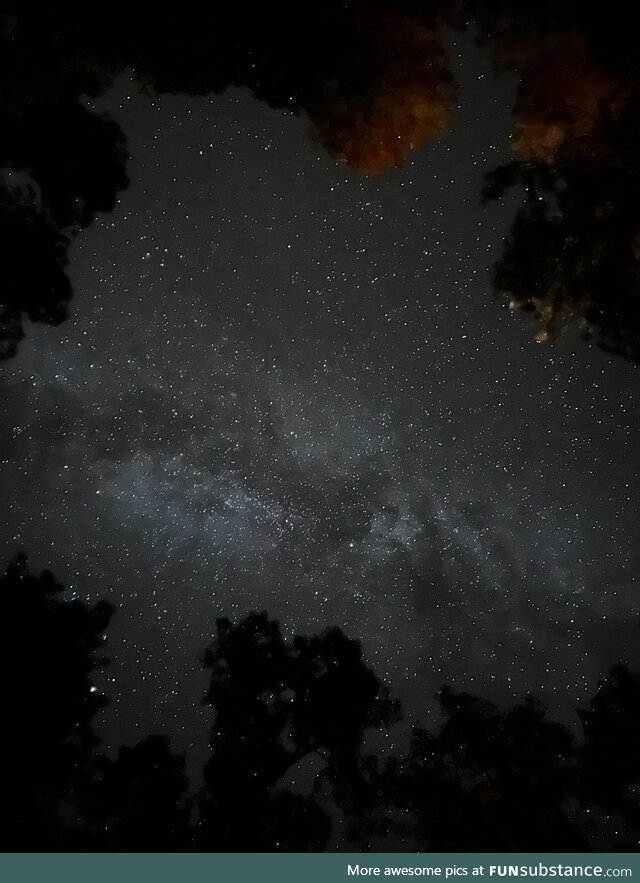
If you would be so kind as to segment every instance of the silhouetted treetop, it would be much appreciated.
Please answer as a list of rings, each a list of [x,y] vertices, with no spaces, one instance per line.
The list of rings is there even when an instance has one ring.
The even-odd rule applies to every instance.
[[[287,0],[265,5],[204,3],[190,0],[178,10],[141,1],[119,2],[100,12],[72,0],[51,6],[36,0],[24,3],[5,0],[0,9],[0,71],[4,86],[0,101],[0,166],[14,174],[2,176],[0,195],[0,359],[15,354],[25,319],[54,324],[66,318],[71,292],[65,270],[69,243],[101,211],[112,211],[118,193],[127,186],[125,137],[112,120],[85,107],[85,97],[101,95],[119,71],[130,69],[146,92],[208,95],[232,86],[246,87],[271,106],[308,114],[314,136],[331,156],[371,176],[402,164],[410,153],[449,131],[456,88],[449,67],[447,30],[470,28],[490,50],[497,68],[515,69],[519,77],[512,146],[522,165],[517,181],[537,193],[520,211],[493,278],[497,292],[538,317],[538,339],[575,324],[607,350],[635,360],[638,353],[638,271],[635,162],[640,13],[630,0],[591,4],[493,0],[359,0],[298,3]],[[558,185],[545,190],[542,165],[553,169]],[[21,176],[24,186],[15,188],[15,175]]]
[[[327,779],[352,789],[364,787],[365,777],[362,752],[366,730],[394,724],[400,713],[399,704],[390,698],[389,693],[363,661],[359,643],[346,638],[339,629],[330,629],[314,639],[297,636],[290,645],[284,641],[277,623],[268,619],[266,613],[252,614],[234,626],[228,619],[217,620],[217,636],[202,659],[212,678],[205,701],[213,707],[215,718],[210,740],[212,754],[204,770],[205,784],[200,803],[199,841],[205,848],[238,849],[246,838],[258,849],[321,849],[332,832],[328,817],[316,797],[293,792],[287,779],[304,759],[316,757]]]
[[[640,789],[640,675],[631,672],[624,666],[617,664],[600,684],[598,691],[589,703],[590,709],[578,712],[584,732],[584,742],[579,749],[580,780],[585,800],[598,803],[607,810],[619,811],[630,824],[637,828],[640,824],[640,802],[638,798]]]
[[[538,323],[537,339],[542,341],[567,327],[576,326],[587,339],[593,338],[604,349],[637,362],[640,356],[640,214],[639,209],[640,175],[634,158],[640,146],[640,92],[628,96],[621,106],[614,105],[587,135],[568,137],[557,149],[553,159],[514,163],[489,175],[485,196],[494,199],[510,187],[519,186],[525,190],[526,202],[516,217],[502,257],[494,267],[493,280],[496,292],[518,307],[533,312]]]
[[[400,761],[397,785],[389,790],[389,802],[398,809],[411,813],[409,830],[421,847],[430,850],[460,851],[493,849],[508,850],[527,850],[535,842],[542,849],[578,847],[584,841],[572,821],[570,804],[572,740],[565,727],[545,720],[544,708],[530,697],[505,712],[491,703],[466,693],[456,693],[445,686],[438,695],[445,720],[438,734],[422,728],[415,728],[409,753]]]
[[[26,5],[3,16],[4,28],[0,30],[0,74],[4,86],[0,95],[0,278],[0,359],[13,355],[24,332],[23,319],[55,325],[66,318],[72,291],[66,273],[68,248],[80,229],[91,223],[97,211],[112,211],[118,192],[129,184],[125,169],[127,158],[123,133],[108,116],[91,112],[81,103],[81,94],[95,94],[110,81],[110,76],[90,73],[101,69],[96,63],[78,64],[80,47],[71,45],[74,36],[82,42],[75,25],[61,14],[47,30],[39,13],[46,19],[51,16],[37,6]]]
[[[188,784],[185,768],[185,755],[172,754],[168,737],[157,735],[148,737],[132,747],[121,747],[115,760],[101,755],[97,756],[81,795],[81,807],[87,826],[76,834],[73,848],[78,850],[164,852],[188,850],[192,846],[190,824],[191,802],[184,799]]]
[[[205,702],[213,711],[209,754],[197,796],[188,798],[184,755],[173,753],[166,736],[150,736],[110,757],[101,753],[91,722],[106,700],[92,682],[93,672],[107,661],[98,652],[114,608],[103,602],[92,607],[78,600],[63,600],[61,586],[47,570],[36,576],[29,571],[25,554],[13,559],[0,581],[0,694],[4,701],[0,739],[0,848],[9,851],[294,851],[388,847],[440,851],[541,851],[637,849],[640,829],[640,676],[619,665],[613,668],[586,709],[579,712],[584,738],[575,740],[566,726],[548,720],[543,705],[530,696],[506,710],[477,696],[444,686],[438,694],[443,721],[434,729],[413,726],[410,745],[403,751],[376,751],[367,736],[400,720],[400,707],[363,659],[361,645],[333,627],[316,636],[285,639],[277,622],[255,612],[236,623],[221,618],[203,660],[210,679]]]
[[[0,828],[5,843],[12,849],[40,849],[62,842],[72,797],[85,775],[97,740],[92,728],[92,718],[108,701],[93,684],[92,674],[107,661],[100,653],[102,636],[113,612],[112,606],[103,601],[90,608],[81,600],[65,601],[60,599],[63,588],[47,570],[37,576],[28,571],[26,555],[19,555],[9,565],[0,583],[0,694],[3,703],[0,733],[0,762],[3,787],[0,794]]]
[[[24,337],[23,318],[56,326],[68,316],[68,304],[72,296],[71,287],[66,271],[70,238],[55,226],[47,222],[34,206],[24,205],[10,188],[0,189],[0,288],[2,295],[0,302],[0,359],[15,355],[19,341]]]
[[[321,635],[311,638],[296,636],[289,646],[282,637],[278,623],[268,619],[266,613],[252,614],[236,625],[224,618],[217,621],[217,637],[204,654],[204,667],[211,670],[211,680],[205,701],[215,707],[218,721],[229,715],[265,715],[278,726],[290,725],[290,738],[296,746],[293,753],[319,747],[331,750],[357,751],[366,729],[394,723],[400,713],[398,703],[390,698],[388,690],[364,663],[360,643],[349,639],[337,628],[329,629]]]
[[[26,555],[21,554],[11,562],[0,582],[0,601],[3,613],[0,623],[0,668],[2,672],[4,701],[10,705],[25,704],[29,711],[20,715],[11,715],[9,729],[3,727],[0,739],[14,738],[20,741],[36,735],[41,748],[43,738],[54,741],[69,738],[78,748],[93,743],[90,723],[94,715],[106,702],[104,695],[93,685],[92,674],[108,660],[98,652],[103,646],[103,634],[115,609],[108,602],[102,601],[91,607],[79,600],[65,601],[59,597],[64,589],[47,570],[36,576],[28,571]]]

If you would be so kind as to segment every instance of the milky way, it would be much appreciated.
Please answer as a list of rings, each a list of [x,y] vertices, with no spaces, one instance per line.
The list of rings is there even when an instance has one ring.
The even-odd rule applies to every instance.
[[[257,607],[281,619],[287,634],[337,624],[364,643],[366,656],[405,701],[407,718],[424,717],[444,679],[505,702],[531,688],[559,714],[568,713],[618,658],[637,665],[637,370],[570,337],[539,347],[524,317],[503,312],[488,290],[488,271],[516,205],[481,207],[482,175],[506,156],[513,81],[491,80],[482,55],[465,49],[460,108],[451,137],[418,153],[407,167],[371,181],[336,164],[312,143],[305,120],[271,110],[241,91],[208,100],[167,97],[150,103],[123,77],[103,102],[128,135],[132,185],[115,209],[80,238],[72,254],[74,318],[59,328],[36,328],[0,374],[7,416],[2,423],[2,555],[27,548],[34,568],[48,566],[78,596],[115,598],[121,609],[110,632],[111,669],[102,686],[114,700],[107,714],[109,738],[128,739],[158,727],[175,734],[179,748],[191,744],[202,685],[197,659],[219,614],[237,618]]]

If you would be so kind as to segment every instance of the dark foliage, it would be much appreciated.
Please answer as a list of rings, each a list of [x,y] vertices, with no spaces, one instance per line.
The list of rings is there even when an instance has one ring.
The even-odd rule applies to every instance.
[[[414,732],[411,750],[400,770],[399,804],[412,812],[415,822],[413,835],[425,849],[500,851],[586,849],[586,843],[572,816],[573,758],[572,739],[564,726],[546,721],[543,707],[530,697],[504,713],[490,703],[465,693],[457,694],[444,687],[439,696],[446,721],[438,734],[419,729]]]
[[[78,822],[74,806],[74,796],[85,781],[96,744],[91,720],[107,701],[92,683],[93,672],[107,662],[100,652],[103,634],[114,609],[104,601],[91,608],[80,601],[63,601],[59,598],[62,588],[47,570],[37,577],[28,572],[25,555],[19,555],[9,566],[0,583],[2,614],[0,621],[0,693],[4,705],[0,730],[0,762],[2,766],[0,797],[0,835],[3,849],[30,850],[57,848]]]
[[[414,726],[410,746],[404,755],[391,757],[373,752],[367,737],[400,721],[400,707],[362,659],[360,644],[333,628],[316,637],[284,640],[277,623],[255,612],[236,624],[218,619],[216,636],[203,658],[211,679],[205,700],[214,713],[209,755],[197,799],[186,798],[185,756],[173,754],[165,736],[152,736],[110,758],[101,754],[91,721],[106,701],[91,682],[92,673],[107,660],[96,654],[113,609],[103,602],[92,608],[80,601],[60,601],[61,587],[48,572],[34,577],[20,555],[0,581],[3,726],[0,730],[0,846],[1,850],[132,851],[318,851],[328,848],[366,849],[385,846],[436,851],[542,851],[638,849],[640,833],[640,678],[618,664],[602,683],[588,710],[579,713],[584,736],[578,745],[565,726],[546,720],[544,707],[531,697],[505,711],[480,698],[443,687],[439,695],[443,721],[437,732]]]
[[[579,328],[587,340],[592,338],[604,349],[637,362],[640,358],[640,216],[638,208],[640,193],[640,175],[634,159],[640,146],[640,93],[626,99],[623,109],[602,119],[588,135],[570,137],[561,145],[552,161],[515,162],[489,175],[484,197],[496,198],[513,186],[523,187],[527,200],[517,215],[500,261],[495,265],[493,279],[496,292],[507,297],[512,304],[534,313],[539,325],[538,339],[543,340],[571,324]]]
[[[315,796],[303,796],[287,787],[299,764],[314,754],[321,763],[321,775],[332,787],[356,796],[368,787],[362,752],[366,730],[392,724],[399,716],[399,708],[362,659],[360,646],[334,628],[312,639],[297,637],[291,646],[283,641],[278,625],[263,614],[252,614],[235,627],[227,620],[218,620],[216,640],[205,653],[204,664],[211,672],[211,681],[206,700],[217,713],[210,741],[212,753],[203,773],[205,784],[201,797],[198,842],[202,848],[235,851],[249,848],[257,850],[318,850],[327,844],[331,831],[330,820]]]
[[[2,294],[0,302],[0,359],[15,355],[19,341],[24,337],[23,318],[56,326],[68,316],[67,306],[71,298],[71,286],[65,271],[70,238],[53,224],[48,223],[34,205],[22,205],[10,189],[0,190],[0,290]]]
[[[96,95],[110,81],[105,68],[96,65],[75,22],[65,17],[65,11],[28,4],[0,9],[0,71],[3,87],[0,97],[0,268],[0,359],[15,354],[18,342],[24,335],[23,319],[56,325],[66,318],[72,290],[66,272],[68,249],[80,230],[90,224],[96,213],[112,211],[118,192],[128,184],[125,168],[127,156],[122,132],[110,118],[90,112],[81,101],[83,95]]]
[[[609,351],[637,361],[639,352],[637,180],[637,99],[625,101],[638,85],[637,37],[640,30],[640,12],[629,0],[592,4],[491,0],[429,0],[324,2],[223,5],[190,0],[178,10],[140,0],[112,5],[102,14],[74,0],[55,5],[5,0],[0,7],[0,72],[4,86],[0,100],[0,166],[6,170],[0,192],[0,358],[13,355],[24,332],[24,320],[57,324],[66,317],[71,293],[65,270],[69,244],[99,211],[112,211],[118,192],[126,185],[124,137],[114,122],[85,108],[85,97],[101,95],[117,73],[129,67],[149,93],[215,94],[230,86],[244,86],[272,106],[308,114],[319,141],[331,155],[371,175],[402,162],[408,151],[443,133],[450,121],[453,87],[441,28],[473,25],[480,41],[489,46],[498,65],[518,69],[521,80],[516,103],[515,147],[528,156],[516,166],[512,181],[527,187],[528,199],[518,215],[493,279],[497,292],[537,316],[539,341],[573,324]],[[625,106],[623,112],[601,116],[599,100],[610,109],[612,88]],[[499,169],[485,193],[496,197],[503,189]]]
[[[601,683],[598,692],[591,701],[589,710],[579,712],[585,736],[585,740],[578,753],[579,786],[578,791],[582,807],[595,803],[605,811],[621,818],[630,848],[637,849],[640,824],[640,716],[640,675],[629,672],[623,665],[616,665]]]
[[[80,796],[80,808],[85,821],[85,827],[77,832],[69,847],[77,850],[166,852],[187,850],[191,847],[190,803],[183,798],[188,787],[184,756],[172,754],[168,738],[161,736],[151,736],[132,747],[121,747],[115,761],[100,755],[94,759],[91,778],[87,780]]]

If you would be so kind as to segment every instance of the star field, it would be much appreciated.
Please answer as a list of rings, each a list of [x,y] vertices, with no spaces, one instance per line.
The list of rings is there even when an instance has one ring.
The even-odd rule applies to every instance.
[[[193,743],[203,685],[197,657],[212,633],[215,617],[265,609],[291,634],[337,625],[363,642],[366,657],[404,702],[408,720],[433,711],[432,693],[445,681],[505,703],[532,689],[557,715],[568,715],[618,658],[637,667],[638,382],[635,368],[569,336],[540,347],[524,316],[503,311],[490,295],[488,274],[517,203],[480,205],[481,176],[505,158],[514,81],[492,79],[484,54],[466,47],[459,65],[460,105],[453,134],[417,154],[406,168],[369,180],[336,164],[311,141],[305,119],[270,109],[239,89],[207,100],[165,96],[150,103],[124,76],[101,102],[127,132],[132,183],[115,208],[80,237],[72,252],[73,318],[58,328],[33,328],[16,359],[0,367],[5,413],[0,431],[3,511],[0,550],[6,561],[19,547],[29,551],[33,567],[49,567],[79,597],[109,597],[121,606],[109,635],[110,666],[103,688],[112,698],[103,731],[117,743],[162,728],[183,748]]]

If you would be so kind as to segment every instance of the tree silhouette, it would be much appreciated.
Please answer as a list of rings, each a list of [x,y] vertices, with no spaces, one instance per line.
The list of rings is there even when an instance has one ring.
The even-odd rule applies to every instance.
[[[582,807],[597,805],[606,819],[612,815],[617,824],[622,824],[628,848],[638,849],[640,822],[640,675],[632,673],[624,666],[618,664],[600,684],[598,692],[591,701],[589,710],[579,712],[585,738],[578,752],[578,794]],[[622,849],[626,845],[622,839]]]
[[[16,354],[18,342],[24,337],[23,317],[27,317],[30,321],[56,325],[63,321],[68,315],[67,305],[71,298],[71,286],[65,271],[70,238],[54,225],[48,223],[34,207],[23,204],[6,188],[0,191],[0,285],[3,294],[0,303],[0,360]]]
[[[284,642],[278,624],[263,614],[252,614],[235,626],[225,619],[218,620],[216,639],[207,650],[203,661],[212,677],[205,701],[216,711],[210,740],[211,756],[204,769],[197,842],[200,848],[226,850],[321,850],[332,832],[328,816],[322,806],[317,792],[322,781],[340,805],[358,804],[370,786],[362,752],[365,733],[370,729],[389,725],[399,718],[399,707],[363,661],[359,643],[346,638],[337,628],[313,638],[296,637],[290,646]],[[295,793],[291,788],[297,766],[313,756],[320,761],[313,794]]]
[[[395,800],[399,807],[412,813],[414,821],[411,833],[422,848],[440,851],[508,851],[585,849],[586,843],[572,816],[573,752],[571,736],[564,726],[546,720],[543,706],[530,697],[507,711],[501,711],[491,703],[466,693],[456,693],[445,686],[438,696],[446,720],[437,734],[416,727],[410,751],[400,764],[399,779]]]
[[[0,359],[14,355],[24,332],[23,319],[56,325],[66,318],[72,292],[66,270],[69,246],[80,231],[91,223],[96,213],[112,211],[118,192],[129,184],[125,170],[127,157],[123,134],[111,118],[91,111],[83,104],[87,96],[95,97],[105,89],[115,72],[104,59],[99,63],[92,51],[90,32],[82,27],[84,16],[75,17],[75,4],[62,4],[54,10],[38,2],[20,4],[4,3],[0,12],[0,70],[3,86],[0,102],[0,167],[3,171],[0,181]]]
[[[579,328],[587,340],[592,338],[604,349],[637,362],[640,357],[640,214],[638,210],[640,178],[634,158],[640,145],[640,92],[627,97],[622,108],[614,107],[587,136],[568,136],[551,161],[515,162],[489,175],[485,198],[497,197],[516,184],[524,188],[527,202],[517,214],[502,257],[494,267],[493,280],[497,293],[509,299],[511,305],[533,312],[538,322],[537,339],[542,341],[570,324]]]
[[[62,588],[47,570],[37,577],[28,572],[26,555],[20,555],[10,563],[0,582],[2,613],[0,620],[0,693],[3,705],[3,724],[0,728],[0,756],[2,788],[0,792],[0,842],[4,850],[34,850],[56,848],[62,845],[66,833],[79,823],[75,811],[75,795],[86,777],[97,741],[92,726],[92,719],[107,700],[92,683],[92,673],[107,661],[97,654],[102,644],[102,636],[114,609],[104,601],[91,608],[79,600],[63,602],[59,598]]]
[[[4,86],[0,101],[0,165],[4,170],[0,184],[0,359],[13,355],[24,332],[24,320],[57,324],[65,319],[72,294],[66,272],[69,245],[100,211],[112,211],[118,192],[127,185],[124,135],[113,121],[86,108],[86,98],[101,95],[118,72],[130,68],[146,92],[200,95],[220,92],[230,86],[248,87],[259,100],[309,116],[314,136],[330,155],[369,175],[401,164],[410,152],[448,130],[455,89],[447,58],[445,29],[473,26],[480,41],[490,48],[497,65],[519,71],[513,146],[520,158],[509,173],[497,169],[485,194],[498,197],[508,184],[524,186],[528,195],[492,277],[498,295],[536,315],[539,341],[572,324],[605,349],[636,361],[639,354],[637,177],[639,63],[636,48],[640,12],[629,0],[590,4],[494,0],[348,0],[314,0],[303,7],[290,0],[259,6],[245,2],[206,5],[190,0],[177,11],[141,0],[111,6],[109,15],[93,16],[76,0],[65,0],[53,9],[37,0],[5,0],[0,9],[0,68]]]
[[[133,747],[121,747],[115,760],[100,755],[95,758],[91,778],[87,777],[81,796],[81,807],[85,824],[72,843],[72,848],[81,850],[167,852],[188,850],[191,845],[191,834],[189,821],[191,805],[183,799],[188,786],[185,770],[185,757],[171,752],[168,738],[162,736],[149,736]]]
[[[414,726],[408,751],[392,757],[372,751],[366,735],[397,723],[401,708],[362,659],[361,645],[334,627],[315,637],[283,638],[279,625],[265,614],[252,613],[236,624],[222,618],[202,661],[211,678],[205,700],[214,713],[209,755],[196,798],[186,798],[185,756],[172,753],[167,737],[151,736],[109,758],[100,752],[91,721],[106,701],[92,683],[92,673],[107,661],[97,654],[114,608],[103,602],[91,607],[78,600],[62,601],[62,588],[47,570],[38,576],[29,573],[24,554],[13,560],[0,581],[3,726],[0,730],[0,848],[4,850],[129,851],[299,851],[387,846],[438,851],[637,850],[640,826],[640,677],[619,664],[611,670],[587,709],[579,712],[584,737],[576,742],[566,726],[547,720],[543,706],[531,697],[505,710],[481,698],[444,687],[438,693],[443,720],[437,731]]]
[[[498,64],[517,70],[520,81],[514,108],[514,131],[511,144],[518,160],[489,174],[484,199],[499,198],[513,186],[525,191],[525,203],[517,214],[500,260],[494,265],[492,279],[496,294],[510,304],[535,315],[537,340],[541,342],[572,327],[607,351],[637,362],[640,355],[640,215],[637,210],[640,181],[635,160],[640,132],[640,68],[635,48],[640,22],[638,9],[627,2],[580,4],[570,0],[564,4],[519,2],[506,4],[501,0],[468,0],[469,11]]]

